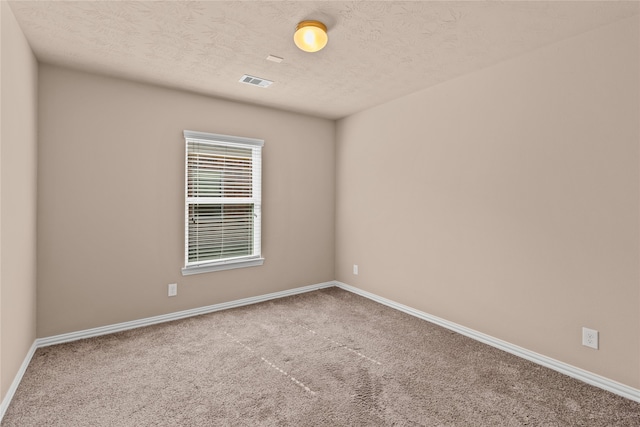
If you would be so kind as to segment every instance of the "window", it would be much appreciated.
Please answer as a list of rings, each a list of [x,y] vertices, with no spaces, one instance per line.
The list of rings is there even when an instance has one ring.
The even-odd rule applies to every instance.
[[[185,202],[185,266],[182,270],[183,275],[259,265],[264,261],[261,255],[261,154],[264,141],[255,139],[205,133],[184,130],[186,145]]]

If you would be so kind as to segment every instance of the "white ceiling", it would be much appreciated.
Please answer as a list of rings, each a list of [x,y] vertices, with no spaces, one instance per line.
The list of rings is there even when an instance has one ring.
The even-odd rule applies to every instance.
[[[596,1],[577,2],[541,1],[486,2],[432,1],[399,2],[337,1],[166,1],[77,1],[11,1],[10,5],[37,58],[41,61],[237,100],[335,119],[497,63],[549,44],[639,13],[640,2]],[[296,24],[305,18],[322,20],[329,29],[329,45],[316,54],[303,53],[294,46],[292,37]],[[270,88],[262,89],[237,82],[244,73],[276,81]],[[285,58],[280,64],[265,60],[269,54]]]

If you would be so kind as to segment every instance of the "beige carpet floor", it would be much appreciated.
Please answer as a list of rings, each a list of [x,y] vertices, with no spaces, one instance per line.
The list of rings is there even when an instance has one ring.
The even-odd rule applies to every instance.
[[[134,330],[38,349],[4,418],[1,426],[392,426],[640,426],[640,404],[583,383],[416,318],[339,289],[329,289]]]

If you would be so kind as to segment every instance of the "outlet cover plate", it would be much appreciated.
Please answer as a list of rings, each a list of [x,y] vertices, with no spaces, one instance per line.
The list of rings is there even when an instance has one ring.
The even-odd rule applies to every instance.
[[[169,284],[168,287],[168,295],[169,297],[178,295],[177,294],[177,284],[173,283],[175,284]]]
[[[582,329],[582,345],[598,350],[598,331],[584,327]]]

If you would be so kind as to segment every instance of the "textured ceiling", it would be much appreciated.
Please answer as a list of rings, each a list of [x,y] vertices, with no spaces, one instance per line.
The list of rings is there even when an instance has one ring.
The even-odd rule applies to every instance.
[[[41,61],[243,101],[330,118],[338,118],[485,67],[543,46],[639,13],[639,2],[596,1],[580,2],[536,1],[488,2],[310,1],[292,2],[232,1],[228,2],[86,1],[11,1],[10,5],[37,58]],[[329,45],[316,54],[303,53],[293,45],[292,35],[297,23],[306,19],[318,19],[328,25]],[[271,87],[262,89],[237,82],[244,73],[275,81]],[[269,54],[285,58],[280,64],[265,60]]]

